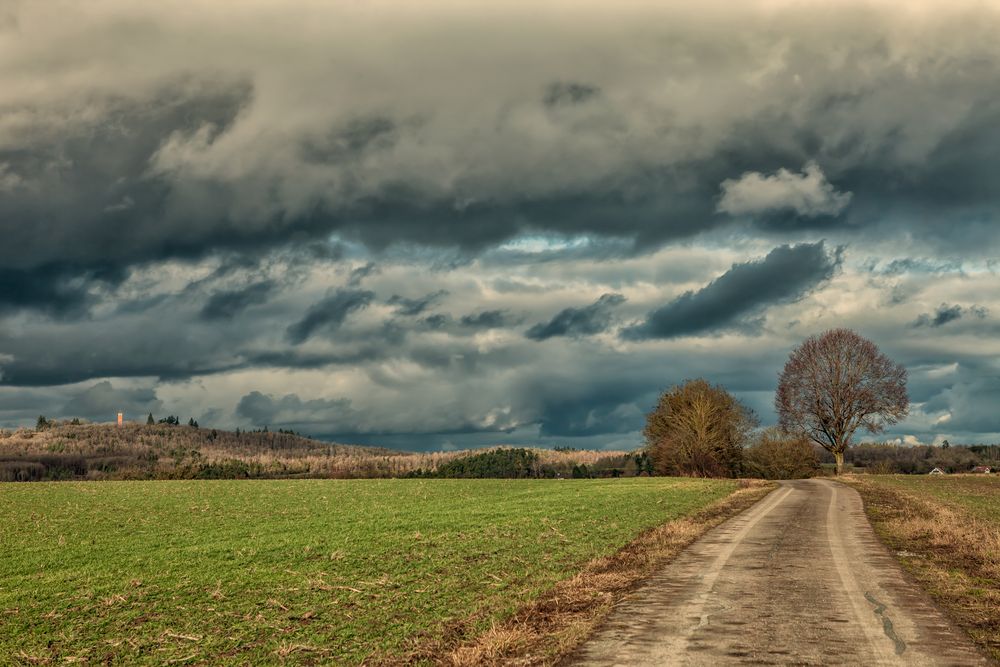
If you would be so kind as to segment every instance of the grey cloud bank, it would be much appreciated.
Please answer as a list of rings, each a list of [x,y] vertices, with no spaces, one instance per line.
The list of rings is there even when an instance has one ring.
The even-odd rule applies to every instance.
[[[994,395],[996,336],[1000,144],[998,12],[988,5],[867,3],[725,4],[510,2],[489,7],[379,1],[355,5],[295,2],[205,3],[196,17],[185,3],[11,3],[0,17],[0,423],[29,425],[42,410],[111,418],[115,406],[213,417],[220,426],[273,425],[397,446],[429,447],[505,442],[632,446],[658,392],[690,376],[728,383],[768,419],[770,393],[783,357],[801,338],[831,326],[853,326],[915,369],[913,417],[890,435],[1000,441],[1000,423],[973,398]]]
[[[580,308],[567,308],[561,311],[550,321],[546,323],[540,323],[532,327],[525,333],[525,337],[538,341],[546,340],[555,337],[568,336],[573,337],[597,334],[606,330],[611,325],[613,308],[627,301],[623,294],[603,294],[594,304]]]
[[[827,255],[824,243],[793,246],[779,246],[762,259],[734,265],[726,272],[698,291],[689,291],[662,307],[650,312],[643,322],[625,330],[623,334],[627,339],[669,338],[678,336],[717,331],[733,327],[755,328],[759,323],[745,319],[749,315],[757,314],[770,305],[799,299],[831,277],[840,262],[840,257]]]

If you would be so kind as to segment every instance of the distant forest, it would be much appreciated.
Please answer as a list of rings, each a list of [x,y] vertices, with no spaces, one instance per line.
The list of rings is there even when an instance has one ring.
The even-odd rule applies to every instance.
[[[227,431],[200,427],[191,419],[186,424],[174,416],[145,424],[127,423],[121,426],[40,419],[36,428],[0,432],[0,481],[187,479],[279,478],[374,478],[397,477],[436,478],[568,478],[623,477],[654,474],[654,462],[643,449],[634,452],[498,447],[486,450],[417,453],[317,441],[285,430]],[[985,465],[1000,469],[1000,445],[951,445],[943,442],[942,446],[863,444],[848,448],[845,462],[857,472],[925,474],[937,467],[948,473],[968,472],[975,466]],[[820,473],[807,470],[788,474],[773,474],[753,464],[754,456],[748,455],[740,476],[791,477]],[[828,469],[834,461],[831,454],[816,445],[815,458]]]
[[[882,474],[927,474],[936,467],[947,473],[961,473],[968,472],[977,466],[989,466],[996,470],[1000,467],[1000,445],[951,445],[946,442],[938,446],[915,445],[876,444],[866,443],[851,447],[846,450],[846,462],[858,471]],[[819,448],[821,463],[833,464],[833,455]]]
[[[50,420],[40,416],[37,428],[0,432],[0,481],[276,478],[473,477],[606,477],[649,474],[652,468],[645,453],[500,448],[489,450],[417,453],[316,441],[285,430],[227,431],[200,427],[192,419],[186,424],[173,416],[146,424],[127,423],[122,426]]]

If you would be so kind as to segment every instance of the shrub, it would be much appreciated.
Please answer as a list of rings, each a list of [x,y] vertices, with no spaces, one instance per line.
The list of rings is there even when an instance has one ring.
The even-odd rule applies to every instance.
[[[702,379],[689,381],[666,392],[660,397],[657,407],[648,416],[644,433],[653,467],[658,474],[704,477],[738,477],[742,472],[743,448],[756,421],[754,414],[720,385],[712,385]]]
[[[760,432],[752,445],[746,449],[744,458],[746,475],[768,479],[794,479],[811,477],[819,471],[818,459],[814,446],[804,437],[789,436],[774,427]]]
[[[466,478],[521,478],[537,476],[535,468],[538,461],[538,454],[523,448],[513,448],[511,449],[498,449],[470,455],[447,462],[438,468],[435,477]]]
[[[898,472],[894,463],[889,460],[881,460],[870,465],[865,469],[868,474],[884,475],[882,474],[894,474]]]

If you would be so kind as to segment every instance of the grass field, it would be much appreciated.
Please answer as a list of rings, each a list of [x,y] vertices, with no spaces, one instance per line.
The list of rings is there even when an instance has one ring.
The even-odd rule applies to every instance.
[[[995,660],[1000,661],[1000,476],[948,475],[944,476],[862,475],[849,480],[862,493],[867,511],[877,532],[906,567],[950,614]]]
[[[390,661],[445,628],[461,628],[460,642],[476,635],[577,571],[591,559],[614,552],[647,528],[701,509],[737,489],[736,481],[635,478],[615,480],[308,480],[0,484],[0,655],[25,664],[85,662],[208,664]]]
[[[911,475],[880,475],[869,478],[882,485],[919,496],[969,513],[1000,528],[1000,475],[929,475],[925,476]]]

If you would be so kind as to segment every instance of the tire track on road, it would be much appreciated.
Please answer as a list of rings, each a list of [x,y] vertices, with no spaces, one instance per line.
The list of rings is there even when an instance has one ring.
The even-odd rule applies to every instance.
[[[697,624],[689,625],[666,647],[664,665],[684,665],[684,656],[691,637],[697,629],[707,624],[709,616],[703,612],[719,575],[737,548],[758,523],[793,493],[794,489],[788,487],[778,492],[775,496],[750,511],[751,516],[745,526],[736,533],[731,541],[712,562],[703,575],[696,598],[690,601],[684,611],[684,618],[696,616],[699,620]]]
[[[830,500],[826,520],[826,531],[834,565],[844,591],[848,598],[856,620],[861,627],[868,642],[878,658],[878,664],[883,665],[903,664],[896,652],[888,650],[886,635],[877,631],[872,621],[866,593],[859,584],[850,563],[853,562],[848,553],[838,527],[837,515],[838,485],[830,483],[825,483],[830,492]]]
[[[708,532],[617,605],[598,631],[563,663],[584,667],[681,665],[715,667],[732,664],[846,666],[858,665],[982,666],[989,664],[965,635],[949,621],[903,572],[895,559],[877,539],[865,515],[861,498],[854,490],[826,479],[784,481],[781,488],[742,514]]]

